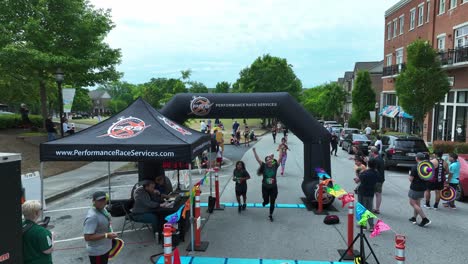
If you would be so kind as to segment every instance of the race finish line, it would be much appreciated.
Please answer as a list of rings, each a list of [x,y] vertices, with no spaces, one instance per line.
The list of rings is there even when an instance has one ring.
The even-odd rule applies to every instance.
[[[293,208],[297,209],[298,208],[304,209],[307,207],[303,204],[275,204],[275,208]],[[261,204],[263,203],[246,203],[247,207],[252,208],[269,208],[269,204],[268,203],[265,207]],[[237,207],[240,205],[237,203],[220,203],[220,204],[225,206],[226,207]],[[208,207],[208,203],[200,203],[200,206],[203,207]]]
[[[292,260],[284,260],[262,259],[258,259],[236,258],[223,258],[201,257],[193,257],[181,256],[180,259],[182,264],[330,264],[349,263],[353,262],[344,262],[322,261],[314,261]],[[160,257],[155,264],[164,264],[164,257]]]

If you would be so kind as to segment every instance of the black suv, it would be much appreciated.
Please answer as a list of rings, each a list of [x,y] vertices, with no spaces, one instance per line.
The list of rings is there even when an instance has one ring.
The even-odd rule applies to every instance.
[[[383,156],[385,164],[385,168],[387,169],[393,166],[403,166],[407,167],[416,164],[415,157],[418,152],[423,152],[428,158],[429,154],[429,151],[423,139],[415,136],[402,136],[386,135],[382,137],[383,151]]]

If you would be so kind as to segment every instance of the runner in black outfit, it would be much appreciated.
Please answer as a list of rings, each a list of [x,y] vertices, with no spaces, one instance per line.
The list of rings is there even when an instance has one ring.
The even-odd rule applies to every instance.
[[[263,176],[262,183],[262,193],[263,201],[262,205],[265,206],[269,203],[270,205],[269,216],[269,220],[273,222],[273,216],[272,216],[275,206],[275,201],[277,197],[278,193],[277,180],[277,170],[279,167],[279,165],[272,155],[265,157],[265,163],[261,160],[256,152],[256,148],[252,148],[256,159],[260,166],[257,172],[258,176]]]

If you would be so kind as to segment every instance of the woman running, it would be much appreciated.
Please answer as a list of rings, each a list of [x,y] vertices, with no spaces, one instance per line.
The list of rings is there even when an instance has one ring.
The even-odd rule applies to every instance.
[[[272,135],[274,142],[274,144],[276,144],[276,140],[277,130],[276,124],[273,124],[271,130]]]
[[[246,169],[245,170],[245,165],[243,161],[236,161],[236,166],[233,172],[233,181],[235,181],[236,182],[235,189],[236,198],[239,206],[238,207],[238,211],[240,214],[241,210],[246,210],[246,200],[247,184],[247,180],[250,179],[250,176]],[[243,204],[241,204],[241,198],[240,200],[241,195],[243,198]]]
[[[287,152],[289,149],[287,143],[286,138],[283,137],[281,140],[281,144],[278,147],[277,151],[279,151],[279,161],[281,164],[281,174],[283,177],[285,166],[285,165],[287,158]]]
[[[272,215],[274,211],[275,205],[275,201],[277,197],[278,193],[277,180],[276,176],[278,167],[279,167],[278,163],[271,154],[265,158],[265,163],[260,159],[256,151],[255,146],[253,149],[254,155],[256,159],[260,166],[256,173],[260,176],[263,176],[262,183],[262,193],[263,201],[262,205],[265,207],[268,203],[270,204],[269,213],[269,220],[273,222],[273,217]]]

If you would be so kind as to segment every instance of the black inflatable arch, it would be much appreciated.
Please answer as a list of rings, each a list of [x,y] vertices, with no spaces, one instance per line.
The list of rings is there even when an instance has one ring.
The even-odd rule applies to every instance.
[[[176,94],[161,110],[162,114],[176,122],[181,123],[190,118],[266,118],[273,117],[277,118],[289,128],[304,144],[304,176],[302,186],[303,192],[307,197],[312,196],[313,186],[319,181],[314,169],[318,167],[324,168],[331,176],[330,151],[330,135],[328,131],[291,96],[288,93],[282,92],[277,93],[231,93],[223,94],[219,93],[211,94]]]

